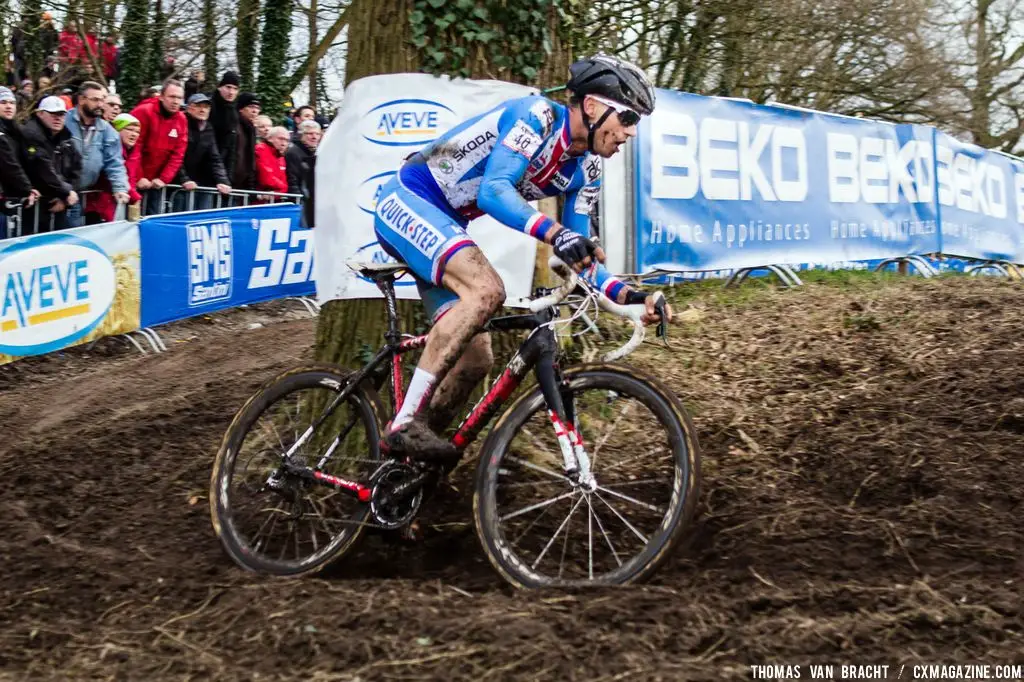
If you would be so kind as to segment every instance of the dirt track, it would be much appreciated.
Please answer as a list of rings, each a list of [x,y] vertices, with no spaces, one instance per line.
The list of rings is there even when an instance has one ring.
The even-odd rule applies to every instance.
[[[263,379],[307,356],[315,322],[300,320],[193,340],[160,357],[129,354],[26,361],[0,371],[4,442],[0,458],[0,679],[232,680],[525,679],[550,680],[654,680],[750,678],[749,663],[799,664],[806,680],[809,663],[889,664],[892,680],[903,663],[1024,663],[1024,532],[1022,435],[1024,431],[1023,288],[1003,281],[963,279],[897,280],[840,288],[812,284],[797,293],[750,289],[737,294],[702,293],[695,301],[704,318],[675,334],[675,355],[647,346],[633,359],[668,380],[693,410],[705,453],[703,511],[693,543],[648,586],[574,594],[515,593],[503,585],[479,552],[469,521],[469,495],[428,518],[437,528],[421,547],[398,547],[373,539],[331,580],[277,581],[244,574],[224,557],[210,527],[206,497],[212,455],[233,412]]]

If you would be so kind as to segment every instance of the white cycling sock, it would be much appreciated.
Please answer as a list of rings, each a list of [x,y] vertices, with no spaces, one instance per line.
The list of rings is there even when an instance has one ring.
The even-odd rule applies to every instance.
[[[410,382],[407,393],[399,411],[392,423],[392,430],[412,420],[414,415],[418,413],[429,404],[436,382],[436,376],[420,368],[417,368]]]

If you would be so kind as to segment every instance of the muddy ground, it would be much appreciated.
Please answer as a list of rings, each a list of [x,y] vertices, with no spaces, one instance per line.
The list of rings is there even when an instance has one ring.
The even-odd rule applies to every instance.
[[[779,291],[754,284],[731,294],[706,286],[688,301],[693,320],[674,329],[674,353],[647,344],[632,360],[666,379],[692,409],[705,455],[701,512],[692,541],[648,586],[570,593],[519,593],[503,585],[480,552],[471,524],[468,493],[426,516],[433,530],[422,544],[408,548],[370,538],[334,578],[286,582],[245,574],[224,556],[212,531],[206,499],[212,456],[235,409],[269,375],[309,357],[315,322],[303,314],[276,315],[264,327],[209,321],[201,335],[178,329],[169,354],[144,356],[118,341],[0,368],[0,414],[4,423],[0,465],[0,678],[15,680],[612,680],[751,679],[750,664],[799,664],[805,680],[811,663],[888,664],[892,680],[901,666],[925,663],[1024,663],[1024,506],[1024,438],[1024,288],[1002,280],[959,278],[935,280],[855,277],[845,285],[810,283],[801,291]]]

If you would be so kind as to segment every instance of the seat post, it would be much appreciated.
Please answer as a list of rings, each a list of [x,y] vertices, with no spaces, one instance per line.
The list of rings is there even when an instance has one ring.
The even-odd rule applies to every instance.
[[[376,278],[375,283],[384,295],[388,320],[388,328],[385,334],[385,338],[388,343],[392,345],[397,345],[401,339],[401,333],[398,324],[398,316],[393,274],[388,276]]]

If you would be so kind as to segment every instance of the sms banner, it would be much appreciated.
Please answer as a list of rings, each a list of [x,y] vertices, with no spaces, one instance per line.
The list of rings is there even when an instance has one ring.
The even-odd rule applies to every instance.
[[[977,259],[1024,262],[1024,242],[1021,232],[1024,227],[1024,164],[1018,159],[971,144],[961,142],[943,132],[937,132],[935,144],[938,186],[938,200],[942,231],[942,253]]]
[[[116,222],[0,241],[0,284],[3,288],[0,304],[0,364],[25,356],[42,354],[89,342],[101,337],[125,333],[138,329],[140,320],[139,241],[136,225],[126,222]]]
[[[146,327],[245,304],[291,296],[311,295],[315,292],[314,273],[313,230],[300,227],[301,206],[293,204],[266,205],[145,217],[139,224],[142,258],[142,326]]]
[[[463,120],[508,100],[536,92],[527,87],[499,81],[452,80],[428,75],[407,73],[366,77],[347,86],[340,111],[322,140],[317,152],[316,245],[318,260],[339,264],[321,272],[316,283],[319,300],[380,297],[380,292],[372,282],[358,277],[344,265],[345,261],[390,262],[394,260],[379,247],[373,228],[376,203],[382,186],[393,177],[405,158]],[[536,243],[533,238],[501,225],[486,215],[471,222],[468,231],[501,276],[510,300],[528,295],[531,290]],[[398,298],[418,298],[412,277],[407,274],[395,283]]]
[[[894,125],[809,111],[658,90],[656,112],[641,123],[635,151],[636,179],[636,249],[638,270],[723,270],[771,264],[864,260],[934,252],[940,247],[934,197],[936,189],[932,130],[923,126]]]

